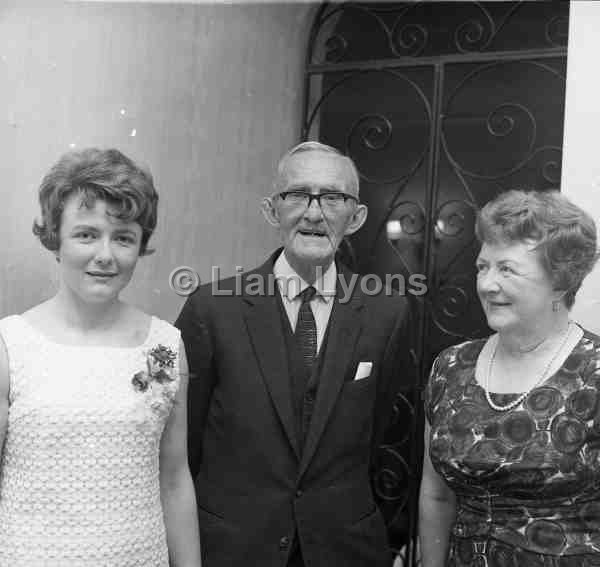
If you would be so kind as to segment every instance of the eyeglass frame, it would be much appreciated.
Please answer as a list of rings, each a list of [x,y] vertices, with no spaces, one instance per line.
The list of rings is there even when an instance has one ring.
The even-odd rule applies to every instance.
[[[321,198],[325,196],[336,195],[341,195],[343,199],[343,204],[345,205],[349,199],[355,202],[356,205],[360,204],[359,198],[346,192],[338,191],[326,191],[315,193],[298,189],[292,189],[290,190],[282,191],[272,196],[275,198],[280,198],[284,203],[287,196],[291,194],[301,195],[309,198],[308,201],[304,208],[305,210],[309,209],[314,198],[316,201],[322,211],[323,209],[321,202]]]

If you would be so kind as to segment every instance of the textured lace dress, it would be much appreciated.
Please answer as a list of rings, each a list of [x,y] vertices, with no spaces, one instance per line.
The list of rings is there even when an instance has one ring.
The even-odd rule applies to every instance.
[[[149,352],[160,344],[172,350],[170,356],[178,356],[179,330],[153,316],[146,342],[138,347],[85,347],[57,344],[45,338],[19,316],[10,316],[0,321],[0,332],[8,349],[10,378],[8,425],[0,466],[0,567],[135,567],[168,567],[168,555],[159,486],[159,449],[161,436],[179,384],[178,359],[174,360],[166,379],[135,383],[134,374],[148,370],[148,360],[155,360]]]
[[[475,365],[485,340],[476,340],[447,349],[436,359],[426,394],[426,414],[431,427],[430,456],[433,466],[457,495],[457,513],[450,537],[450,550],[447,565],[453,567],[583,567],[600,566],[600,338],[586,331],[559,370],[539,386],[533,389],[521,403],[507,411],[497,411],[490,407],[484,392],[475,379]],[[517,396],[510,394],[493,394],[493,401],[501,406],[510,403]]]

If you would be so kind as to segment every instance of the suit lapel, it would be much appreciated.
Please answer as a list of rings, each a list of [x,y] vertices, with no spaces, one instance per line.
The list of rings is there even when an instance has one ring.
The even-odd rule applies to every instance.
[[[289,376],[288,362],[284,337],[281,326],[281,316],[277,302],[277,296],[269,293],[264,293],[260,295],[245,295],[244,299],[247,304],[245,319],[248,333],[266,385],[285,432],[298,459],[301,457],[295,432]],[[255,271],[248,274],[255,274],[263,278],[265,283],[272,274],[273,260],[277,253],[263,265]],[[247,289],[245,284],[242,289]]]
[[[301,462],[299,474],[303,474],[314,454],[344,382],[347,367],[352,361],[356,343],[362,330],[362,313],[363,304],[362,297],[355,289],[351,298],[348,302],[341,303],[338,295],[330,317],[327,344],[321,371],[317,396],[306,440]],[[346,282],[350,282],[351,272],[345,270],[340,273],[346,278]]]

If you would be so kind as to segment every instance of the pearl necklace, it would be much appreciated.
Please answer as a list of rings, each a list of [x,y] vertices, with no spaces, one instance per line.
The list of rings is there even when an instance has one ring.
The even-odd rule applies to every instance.
[[[546,379],[550,369],[556,360],[558,356],[563,350],[570,336],[573,325],[569,322],[563,339],[560,345],[548,362],[536,383],[528,390],[519,395],[515,400],[504,406],[499,405],[493,402],[490,395],[489,386],[491,378],[493,365],[498,347],[499,340],[496,335],[496,342],[492,353],[489,362],[487,375],[485,379],[485,385],[484,389],[487,402],[494,410],[502,412],[507,411],[517,406],[536,388]]]

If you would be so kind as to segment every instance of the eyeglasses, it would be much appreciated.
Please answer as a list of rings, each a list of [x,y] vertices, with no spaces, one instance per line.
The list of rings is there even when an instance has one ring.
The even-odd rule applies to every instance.
[[[345,193],[337,191],[322,192],[314,194],[306,191],[296,190],[280,192],[276,195],[284,201],[287,206],[298,208],[309,208],[313,199],[316,200],[322,210],[334,212],[342,210],[349,199],[357,203],[360,201],[355,196]]]

